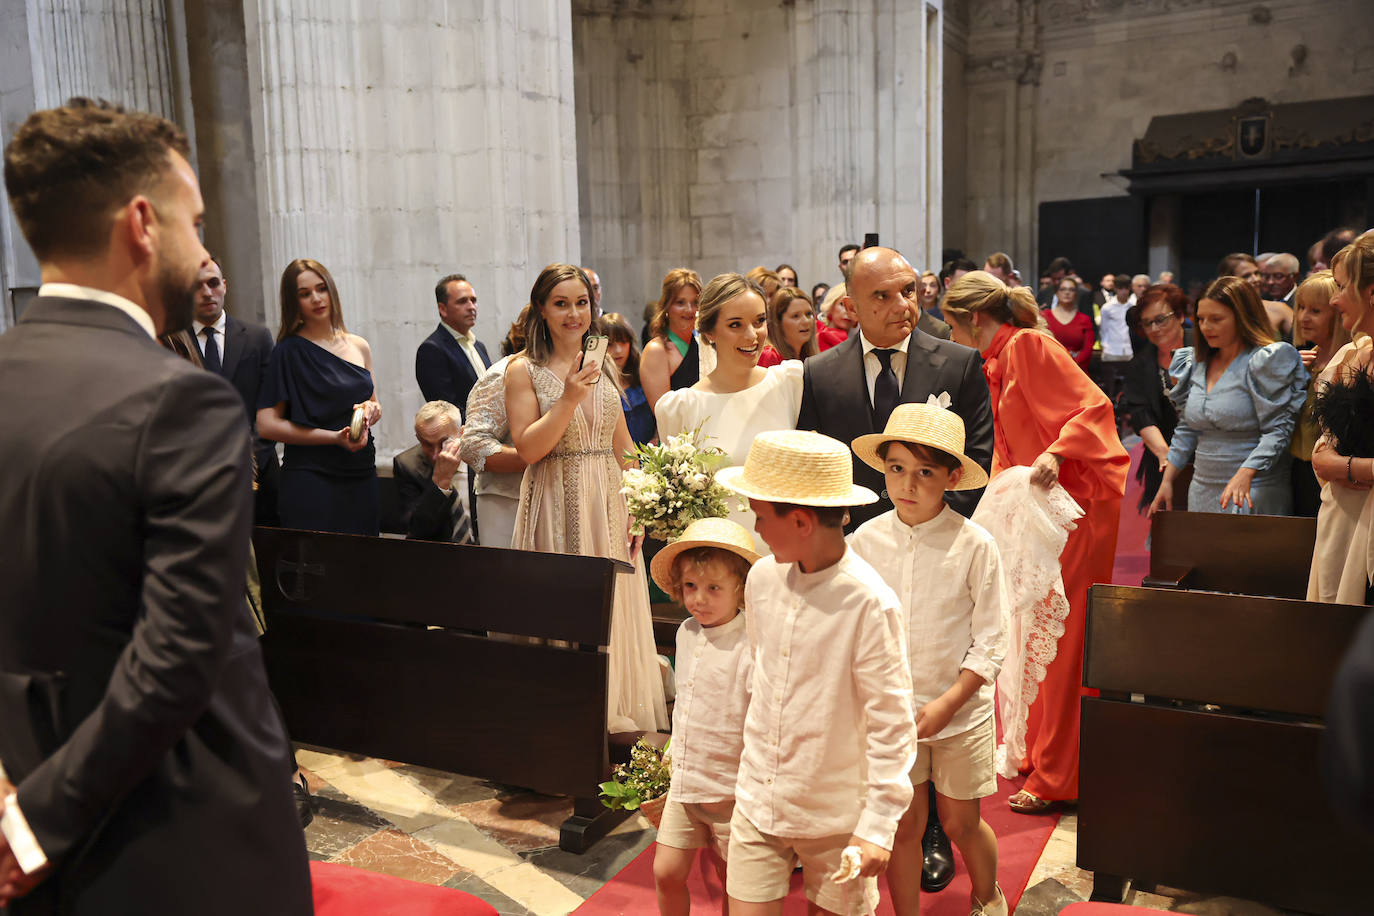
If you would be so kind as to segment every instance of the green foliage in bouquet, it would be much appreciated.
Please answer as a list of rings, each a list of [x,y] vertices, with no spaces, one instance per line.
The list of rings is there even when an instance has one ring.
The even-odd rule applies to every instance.
[[[659,749],[641,738],[631,751],[630,764],[615,766],[612,780],[600,785],[603,805],[613,810],[636,810],[643,804],[661,796],[668,791],[671,777],[669,746]]]
[[[638,446],[632,455],[641,466],[624,471],[621,492],[626,498],[628,511],[634,521],[632,532],[650,536],[666,542],[675,539],[696,519],[728,516],[728,500],[739,498],[715,481],[715,472],[727,463],[729,457],[720,449],[706,444],[700,427],[678,436],[669,436],[659,445],[647,444]]]

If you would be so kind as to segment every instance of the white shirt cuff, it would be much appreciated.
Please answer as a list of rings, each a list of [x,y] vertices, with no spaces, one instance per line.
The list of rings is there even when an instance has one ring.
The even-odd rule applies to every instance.
[[[12,793],[4,801],[4,813],[0,817],[0,830],[4,835],[20,867],[26,875],[31,874],[48,864],[48,860],[27,822],[17,803],[17,795]]]

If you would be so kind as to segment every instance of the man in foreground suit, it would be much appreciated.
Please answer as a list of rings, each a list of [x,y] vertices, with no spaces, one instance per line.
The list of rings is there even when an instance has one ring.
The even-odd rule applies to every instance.
[[[274,343],[270,331],[262,325],[243,321],[228,313],[224,306],[228,282],[218,261],[212,256],[200,270],[195,296],[195,319],[191,329],[200,350],[204,367],[221,375],[235,387],[243,401],[253,435],[256,464],[255,524],[276,526],[279,467],[275,443],[256,436],[256,415],[258,395]]]
[[[426,401],[444,400],[466,411],[469,395],[477,380],[492,363],[483,343],[477,340],[473,329],[477,316],[477,296],[472,286],[462,274],[452,274],[441,279],[435,287],[435,293],[440,323],[434,332],[419,346],[416,356],[416,379]],[[469,479],[467,487],[468,510],[471,518],[476,521],[476,501],[473,481]],[[480,531],[474,524],[474,537],[480,540]]]
[[[418,443],[393,457],[393,476],[405,523],[407,538],[472,543],[472,523],[466,508],[467,470],[459,455],[462,415],[456,406],[444,401],[431,401],[422,406],[415,418],[414,428]]]
[[[966,454],[986,470],[990,468],[993,449],[993,427],[989,392],[978,351],[930,335],[916,327],[918,275],[902,255],[890,248],[874,247],[861,250],[850,265],[846,303],[859,320],[859,334],[804,362],[803,392],[797,429],[816,430],[848,444],[860,436],[882,431],[893,408],[899,403],[924,403],[930,395],[950,394],[952,408],[965,420]],[[950,843],[939,823],[937,808],[932,799],[927,832],[923,840],[924,860],[922,887],[929,892],[942,889],[953,879],[954,863]],[[882,475],[854,456],[854,482],[881,494],[874,505],[851,508],[847,532],[891,507]],[[946,499],[961,515],[971,515],[983,490],[947,491]]]
[[[164,119],[74,98],[66,107],[32,114],[5,150],[5,184],[20,226],[41,267],[44,284],[16,327],[0,338],[0,396],[8,406],[0,435],[0,523],[11,535],[12,549],[0,552],[0,760],[15,786],[0,786],[0,900],[14,914],[301,914],[312,910],[307,854],[288,783],[290,752],[267,682],[244,592],[251,519],[249,433],[241,402],[231,385],[157,345],[155,333],[190,326],[193,291],[207,254],[196,235],[203,205],[183,133]]]

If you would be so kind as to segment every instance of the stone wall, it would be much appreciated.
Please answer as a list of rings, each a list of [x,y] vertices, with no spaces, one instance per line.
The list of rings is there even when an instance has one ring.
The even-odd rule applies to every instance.
[[[1130,166],[1132,146],[1153,116],[1231,107],[1253,96],[1280,103],[1359,95],[1374,85],[1374,21],[1365,0],[1007,0],[959,0],[969,24],[966,43],[955,51],[966,53],[964,102],[968,123],[963,150],[968,176],[962,197],[968,223],[962,237],[951,236],[949,244],[966,248],[975,259],[1000,248],[1033,272],[1049,254],[1036,252],[1036,208],[1040,202],[1124,195],[1124,182],[1112,174]],[[950,209],[961,209],[958,198],[947,201]]]
[[[546,262],[580,260],[573,103],[571,25],[567,0],[512,3],[490,0],[372,4],[312,4],[307,15],[272,0],[254,0],[245,9],[264,273],[263,294],[270,325],[278,322],[277,287],[283,267],[295,257],[315,257],[334,274],[348,327],[370,340],[383,416],[378,438],[379,454],[386,456],[413,444],[412,419],[422,400],[414,376],[414,350],[438,323],[432,288],[444,273],[464,272],[480,298],[477,334],[493,352],[521,307],[537,272]]]
[[[630,3],[619,0],[576,0],[573,10],[583,251],[589,264],[601,272],[607,307],[638,315],[646,301],[656,297],[663,274],[672,266],[689,265],[707,278],[719,272],[792,263],[804,285],[838,280],[835,264],[838,247],[873,230],[923,264],[938,258],[941,217],[940,131],[940,4],[828,0],[707,0]]]

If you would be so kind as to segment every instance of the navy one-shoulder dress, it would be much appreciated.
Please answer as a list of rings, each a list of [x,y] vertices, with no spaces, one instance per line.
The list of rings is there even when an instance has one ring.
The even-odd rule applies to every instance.
[[[279,510],[282,527],[375,536],[379,533],[379,505],[374,443],[370,441],[365,447],[353,453],[337,445],[313,446],[286,444],[280,479]],[[299,425],[336,431],[350,425],[353,405],[372,397],[374,382],[370,372],[301,337],[291,336],[282,340],[273,350],[259,396],[259,409],[285,403],[285,419]]]

